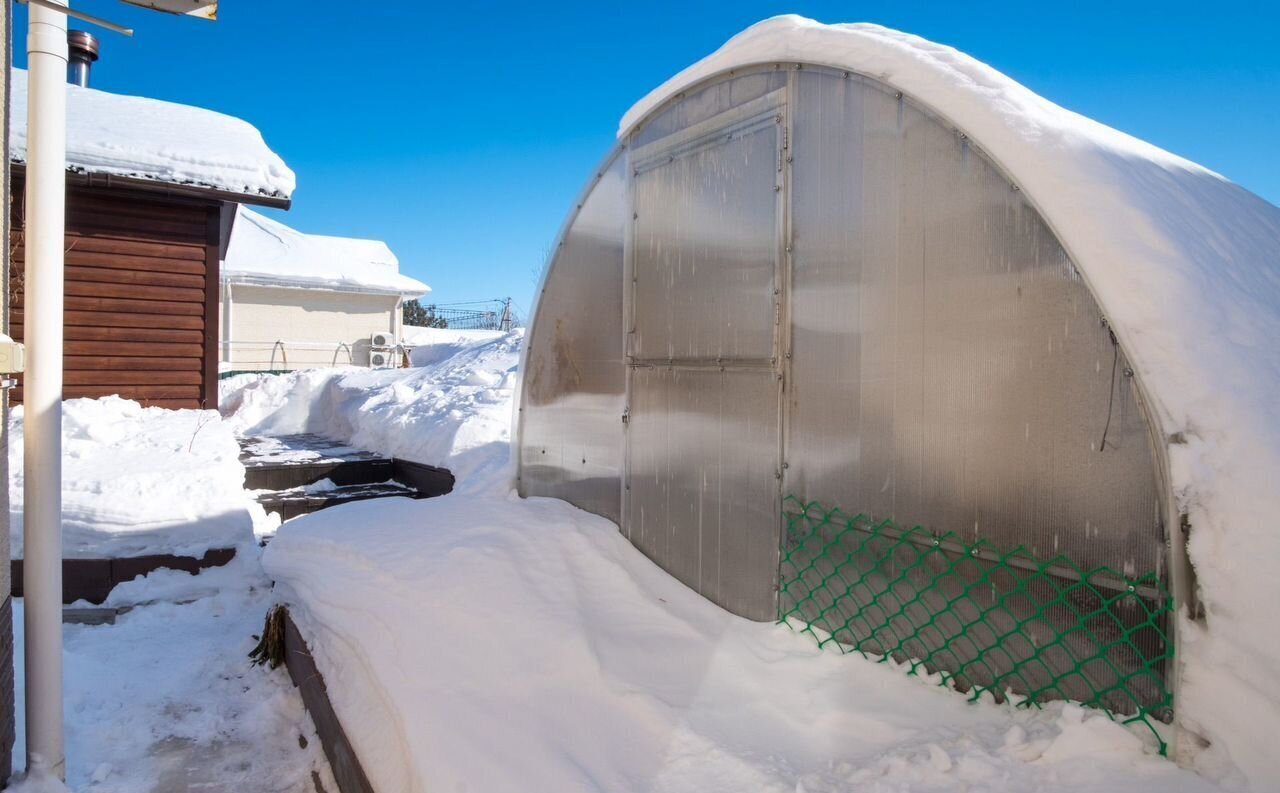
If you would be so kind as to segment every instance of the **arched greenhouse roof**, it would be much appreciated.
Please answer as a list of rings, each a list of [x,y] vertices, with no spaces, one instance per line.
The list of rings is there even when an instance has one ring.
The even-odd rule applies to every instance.
[[[1179,651],[1188,671],[1180,707],[1251,779],[1264,779],[1274,765],[1266,736],[1280,728],[1280,703],[1266,693],[1280,677],[1280,634],[1274,630],[1273,608],[1280,600],[1280,577],[1269,568],[1280,561],[1280,209],[1202,166],[1051,103],[994,69],[954,49],[871,24],[824,25],[798,16],[781,16],[752,26],[645,97],[624,116],[618,135],[623,139],[664,103],[700,83],[735,69],[772,63],[826,66],[877,79],[942,117],[991,158],[1040,211],[1082,273],[1138,375],[1152,422],[1163,441],[1171,497],[1190,525],[1189,549],[1206,611],[1208,640],[1199,642],[1193,626]],[[1249,703],[1254,713],[1242,719],[1239,703]]]

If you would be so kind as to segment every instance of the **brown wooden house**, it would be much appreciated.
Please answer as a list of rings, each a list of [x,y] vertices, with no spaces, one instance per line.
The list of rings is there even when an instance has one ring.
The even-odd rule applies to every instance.
[[[237,203],[287,208],[294,177],[253,128],[243,121],[192,107],[68,86],[68,183],[66,230],[64,392],[66,398],[117,395],[147,404],[173,408],[217,408],[219,263],[225,251]],[[23,340],[24,233],[25,79],[15,70],[11,147],[11,266],[8,287],[10,336]],[[22,382],[10,392],[14,403],[22,402]]]

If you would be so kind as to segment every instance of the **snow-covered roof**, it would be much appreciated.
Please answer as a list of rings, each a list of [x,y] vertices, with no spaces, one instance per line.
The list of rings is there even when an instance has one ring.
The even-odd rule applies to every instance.
[[[73,85],[67,85],[67,161],[70,171],[98,173],[288,200],[295,187],[295,175],[266,144],[258,130],[245,121],[210,110],[148,98],[122,95]],[[25,164],[27,153],[27,71],[15,68],[12,72],[9,160]]]
[[[826,66],[876,78],[946,119],[993,159],[1041,212],[1085,278],[1141,379],[1151,416],[1166,442],[1172,493],[1191,520],[1190,552],[1208,615],[1209,640],[1190,642],[1194,627],[1183,632],[1179,654],[1194,670],[1185,676],[1179,711],[1224,746],[1246,775],[1257,779],[1276,766],[1266,735],[1280,728],[1280,702],[1264,691],[1280,674],[1280,634],[1274,630],[1274,605],[1280,601],[1280,578],[1267,567],[1280,558],[1280,227],[1280,209],[1210,170],[1052,103],[990,67],[950,47],[871,24],[824,25],[798,16],[781,16],[755,24],[639,101],[621,120],[620,137],[669,98],[707,78],[740,67],[783,62]],[[1264,711],[1246,720],[1229,703],[1247,701]]]
[[[399,260],[383,241],[315,235],[304,233],[243,206],[239,206],[223,267],[223,274],[238,283],[381,293],[417,297],[431,291],[426,284],[399,273]]]

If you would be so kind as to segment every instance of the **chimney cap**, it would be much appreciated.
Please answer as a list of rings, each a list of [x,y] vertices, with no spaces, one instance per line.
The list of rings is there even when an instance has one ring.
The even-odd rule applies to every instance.
[[[100,46],[97,38],[89,32],[81,30],[69,30],[67,34],[68,45],[74,54],[80,54],[90,62],[98,60]]]

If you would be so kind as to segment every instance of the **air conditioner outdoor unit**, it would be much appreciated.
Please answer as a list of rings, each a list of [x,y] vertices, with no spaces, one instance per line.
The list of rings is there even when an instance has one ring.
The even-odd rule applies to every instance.
[[[369,364],[370,368],[378,369],[387,368],[398,368],[401,364],[401,355],[398,351],[392,350],[383,350],[375,349],[370,351],[369,356]]]
[[[370,343],[373,348],[388,348],[396,346],[396,341],[394,335],[388,332],[376,332],[371,334]]]

